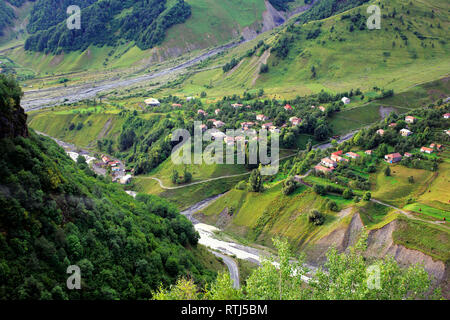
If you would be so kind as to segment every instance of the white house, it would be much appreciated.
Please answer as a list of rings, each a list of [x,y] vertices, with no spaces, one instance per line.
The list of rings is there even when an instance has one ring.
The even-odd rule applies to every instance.
[[[349,104],[351,101],[348,97],[344,97],[340,100],[345,104]]]
[[[400,130],[400,134],[405,137],[409,136],[413,133],[411,131],[405,128]]]
[[[144,101],[147,106],[160,106],[160,102],[157,99],[153,98],[149,98]]]
[[[256,120],[259,121],[265,121],[269,119],[268,117],[262,114],[260,114],[256,116]]]
[[[120,184],[124,184],[122,185],[129,184],[131,182],[132,176],[128,174],[129,175],[126,175],[120,178]]]
[[[293,126],[299,125],[301,122],[303,120],[297,117],[291,117],[289,120]]]
[[[450,119],[450,113],[447,113],[442,116],[446,119]]]

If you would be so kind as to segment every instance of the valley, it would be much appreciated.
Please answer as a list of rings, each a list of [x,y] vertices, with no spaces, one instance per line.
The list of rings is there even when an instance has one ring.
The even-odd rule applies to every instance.
[[[12,10],[0,18],[0,132],[1,166],[0,203],[14,215],[0,214],[0,263],[0,280],[10,278],[0,289],[0,297],[44,299],[214,299],[389,299],[450,297],[450,193],[450,94],[449,3],[444,0],[405,1],[363,0],[158,0],[144,1],[90,0],[79,4],[85,20],[82,30],[70,32],[65,26],[64,0],[58,0],[58,8],[49,0],[4,2]],[[60,286],[62,269],[68,262],[80,264],[89,272],[86,292],[68,292]],[[384,288],[378,292],[364,289],[367,265],[382,266]],[[381,27],[372,31],[366,25],[370,4],[381,9]],[[418,279],[408,292],[388,286],[390,276],[411,282],[408,271]],[[173,150],[180,141],[192,151],[188,163],[175,163]],[[192,140],[176,139],[178,129],[201,134],[200,151]],[[256,162],[250,162],[254,140],[256,146]],[[264,162],[263,157],[280,156],[275,162]],[[112,8],[103,15],[98,14],[108,3]],[[271,164],[277,169],[270,174],[263,173]],[[232,155],[218,162],[224,150]],[[30,248],[31,258],[24,254],[25,247]],[[20,272],[26,274],[26,282],[20,281]],[[271,147],[264,155],[264,142]],[[253,135],[267,132],[267,138]],[[215,161],[208,163],[208,151]],[[280,273],[280,282],[271,280]],[[33,262],[34,268],[21,267]]]

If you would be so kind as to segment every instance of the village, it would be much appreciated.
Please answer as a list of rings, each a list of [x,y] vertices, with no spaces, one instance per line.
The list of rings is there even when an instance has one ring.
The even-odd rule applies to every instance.
[[[358,153],[352,152],[348,152],[344,154],[342,150],[333,152],[330,157],[323,158],[319,164],[314,167],[315,171],[325,173],[331,173],[337,167],[339,163],[344,162],[348,163],[351,160],[359,159],[363,154],[369,156],[373,156],[373,150],[366,150]],[[436,152],[439,152],[443,150],[443,144],[432,143],[428,146],[423,146],[415,153],[406,152],[402,155],[398,152],[394,152],[383,156],[386,163],[391,164],[399,163],[405,158],[410,158],[419,152],[421,153],[430,155]],[[414,133],[407,128],[402,128],[398,133],[403,137],[409,137]],[[419,120],[415,117],[411,116],[406,116],[404,120],[406,123],[413,124]],[[383,137],[386,131],[383,129],[378,129],[375,133]],[[443,115],[443,119],[450,119],[450,112]],[[390,123],[388,128],[395,128],[398,123]],[[450,131],[446,129],[445,133],[449,135]]]
[[[276,119],[272,119],[263,113],[254,112],[251,105],[245,105],[241,103],[230,103],[229,106],[241,116],[248,117],[248,113],[253,114],[253,118],[246,121],[241,121],[239,124],[241,135],[229,136],[224,132],[228,129],[236,129],[234,123],[230,124],[222,120],[210,117],[210,112],[200,108],[195,111],[199,119],[204,122],[200,127],[203,133],[209,129],[213,140],[223,140],[225,144],[230,146],[235,144],[235,142],[241,142],[248,143],[247,137],[251,137],[253,141],[258,139],[257,134],[257,130],[266,130],[271,133],[281,133],[281,129],[285,129],[298,127],[304,122],[302,118],[293,115],[296,111],[290,104],[286,103],[281,109],[288,117],[285,122],[276,124]],[[147,98],[144,102],[148,108],[156,108],[162,105],[158,99],[154,98]],[[321,117],[326,117],[327,108],[321,105],[320,106],[310,105],[311,112],[318,110]],[[340,105],[347,105],[351,102],[350,98],[344,96],[340,101]],[[170,104],[174,110],[183,108],[183,104],[179,102]],[[215,108],[213,112],[216,117],[220,117],[224,111],[220,108]],[[195,101],[195,97],[187,97],[186,100],[187,103]],[[300,111],[304,113],[310,113],[306,110],[302,109]],[[335,136],[332,138],[339,138],[339,136]]]

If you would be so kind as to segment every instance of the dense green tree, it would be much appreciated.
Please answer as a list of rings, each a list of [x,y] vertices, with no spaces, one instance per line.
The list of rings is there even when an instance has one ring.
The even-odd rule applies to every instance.
[[[262,178],[259,169],[254,169],[251,173],[249,180],[249,190],[253,192],[262,192],[264,188],[263,185]]]

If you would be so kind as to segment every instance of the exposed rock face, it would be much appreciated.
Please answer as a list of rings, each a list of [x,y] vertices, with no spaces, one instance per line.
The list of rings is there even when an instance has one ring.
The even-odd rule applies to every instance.
[[[444,262],[438,260],[434,260],[431,256],[425,254],[420,251],[406,248],[405,246],[394,243],[392,234],[396,229],[398,222],[395,220],[379,229],[369,231],[368,235],[366,257],[383,258],[387,256],[392,256],[400,265],[405,266],[412,265],[418,263],[422,264],[427,272],[434,278],[436,282],[441,284],[443,289],[443,293],[446,298],[450,297],[449,280],[449,271]],[[353,217],[348,227],[335,229],[328,235],[324,237],[307,250],[308,262],[320,265],[326,261],[326,253],[330,246],[335,246],[339,252],[343,252],[356,243],[363,227],[363,223],[358,212]]]
[[[314,244],[312,249],[308,250],[308,257],[311,263],[316,264],[323,264],[326,260],[325,254],[331,246],[335,246],[338,251],[341,252],[345,251],[347,248],[353,246],[357,241],[361,231],[363,227],[363,223],[361,219],[359,214],[354,214],[351,221],[347,228],[339,228],[334,230],[328,235],[321,239],[315,244]]]
[[[263,27],[261,31],[263,32],[271,30],[276,27],[284,23],[285,19],[282,14],[275,9],[270,3],[270,2],[266,0],[265,3],[267,9],[263,14]]]
[[[397,221],[395,219],[394,221],[377,230],[369,231],[367,255],[373,257],[393,256],[397,262],[403,265],[411,265],[417,263],[423,264],[427,272],[435,277],[436,280],[441,281],[445,278],[446,271],[446,267],[444,262],[437,260],[433,260],[433,258],[417,250],[409,249],[401,245],[398,245],[393,242],[392,234],[397,225]]]
[[[27,118],[23,108],[20,105],[20,100],[22,93],[19,87],[12,80],[2,76],[0,79],[0,139],[7,138],[13,138],[19,136],[28,137],[28,130],[26,122]]]

